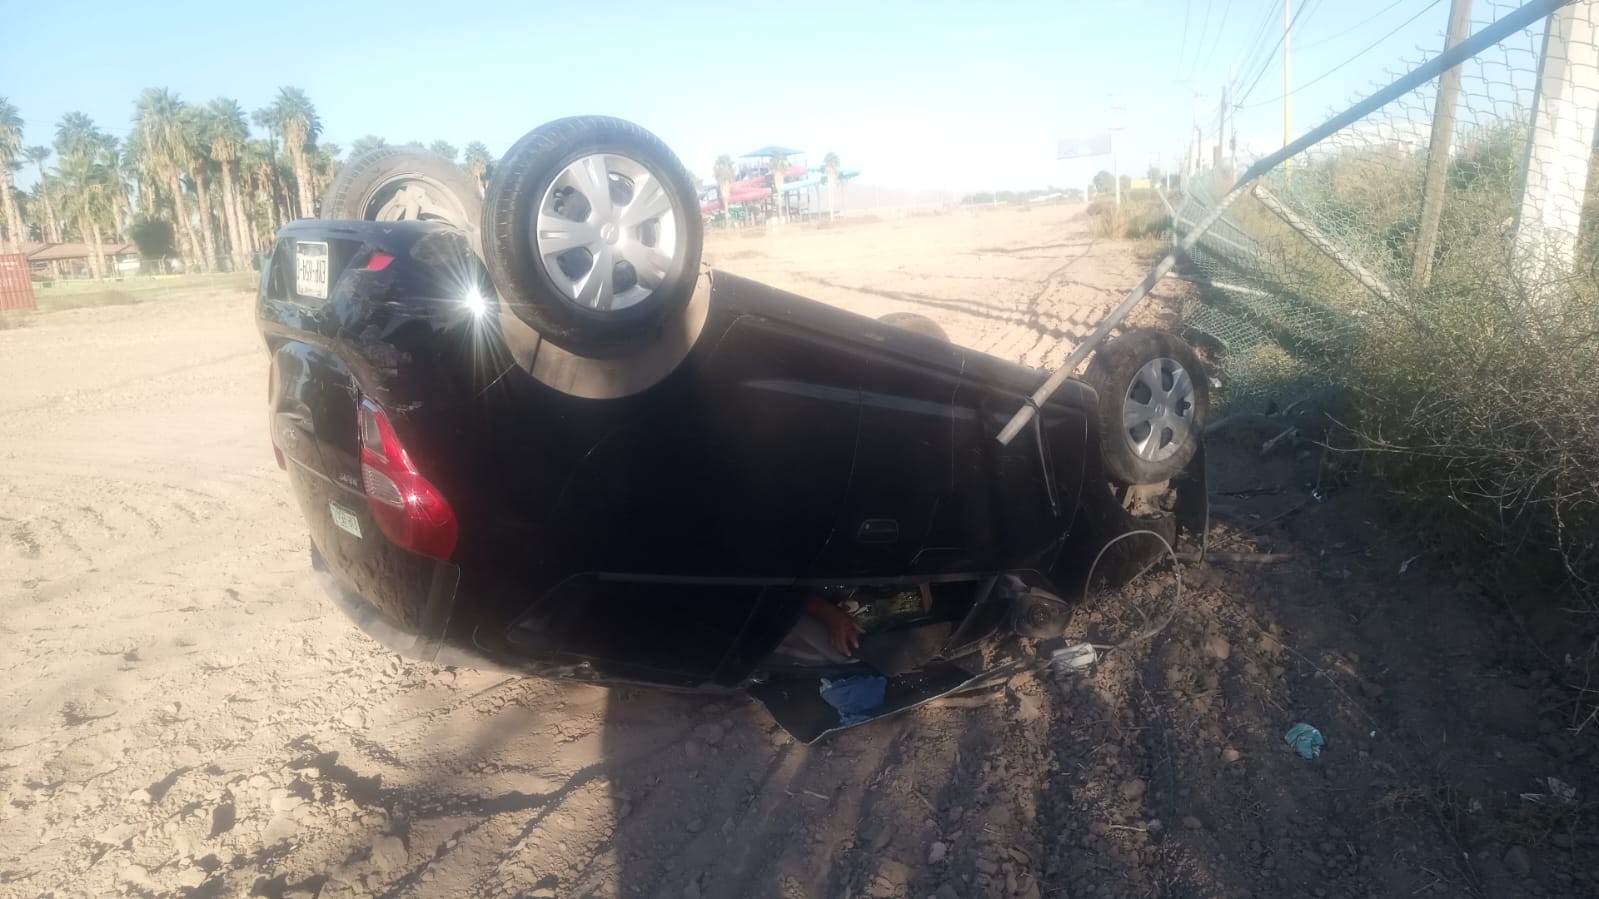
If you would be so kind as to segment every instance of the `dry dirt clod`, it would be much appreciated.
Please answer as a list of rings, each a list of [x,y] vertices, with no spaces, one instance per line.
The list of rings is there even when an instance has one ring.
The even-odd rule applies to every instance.
[[[1519,877],[1526,877],[1530,875],[1532,870],[1532,865],[1530,856],[1526,849],[1518,845],[1510,847],[1503,857],[1503,863],[1509,871]]]
[[[1221,754],[1221,759],[1224,763],[1231,764],[1240,760],[1242,754],[1236,749],[1228,746]]]
[[[1147,783],[1141,779],[1132,779],[1123,783],[1121,787],[1121,793],[1124,799],[1131,801],[1138,801],[1143,797],[1147,789]]]
[[[1206,638],[1202,645],[1202,647],[1206,654],[1216,659],[1224,661],[1230,657],[1231,648],[1229,642],[1219,634],[1215,634]]]
[[[390,871],[404,866],[406,859],[406,850],[402,839],[395,835],[381,835],[373,841],[371,846],[370,859],[373,866],[380,871]]]
[[[1203,824],[1197,817],[1191,816],[1186,816],[1182,819],[1182,823],[1185,828],[1191,830],[1199,830],[1203,828]]]
[[[894,859],[885,859],[878,862],[877,873],[877,878],[895,887],[901,887],[909,881],[911,876],[910,869],[904,864]]]
[[[930,848],[928,856],[928,864],[936,864],[942,861],[946,857],[948,848],[944,842],[940,841],[935,841]]]

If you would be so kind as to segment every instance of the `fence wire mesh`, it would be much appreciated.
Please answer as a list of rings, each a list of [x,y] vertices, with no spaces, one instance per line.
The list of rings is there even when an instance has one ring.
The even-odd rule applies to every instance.
[[[1433,136],[1441,83],[1438,79],[1388,104],[1275,169],[1200,240],[1186,264],[1186,276],[1200,284],[1199,296],[1186,311],[1186,325],[1219,345],[1225,399],[1238,411],[1265,411],[1337,384],[1362,396],[1366,446],[1405,452],[1426,461],[1460,505],[1543,531],[1599,525],[1599,408],[1591,391],[1599,358],[1599,164],[1595,134],[1599,111],[1599,0],[1581,0],[1462,63],[1452,125]],[[1234,182],[1225,170],[1192,178],[1173,222],[1178,238],[1188,233]],[[1592,540],[1562,542],[1569,570],[1599,575]],[[1473,32],[1515,7],[1479,4]],[[1395,75],[1421,62],[1400,60]]]

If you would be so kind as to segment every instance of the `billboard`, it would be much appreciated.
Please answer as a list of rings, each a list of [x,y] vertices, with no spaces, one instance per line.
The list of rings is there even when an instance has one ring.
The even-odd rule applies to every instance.
[[[1111,151],[1111,136],[1108,132],[1084,137],[1058,139],[1057,147],[1057,159],[1060,160],[1109,155]]]

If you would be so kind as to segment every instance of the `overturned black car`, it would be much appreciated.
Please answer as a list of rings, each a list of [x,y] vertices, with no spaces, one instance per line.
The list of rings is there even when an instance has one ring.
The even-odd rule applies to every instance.
[[[312,559],[341,607],[373,636],[407,657],[543,675],[688,688],[748,688],[804,739],[956,689],[980,674],[981,649],[1006,635],[1058,636],[1088,578],[1123,578],[1163,552],[1161,540],[1117,540],[1139,530],[1173,541],[1180,525],[1203,529],[1202,431],[1208,384],[1191,349],[1172,334],[1134,329],[1098,349],[1085,374],[1041,404],[1021,437],[1003,445],[995,436],[1045,379],[1043,373],[951,344],[932,321],[906,313],[876,321],[700,266],[703,223],[684,167],[647,131],[615,119],[588,117],[555,121],[529,133],[504,156],[484,192],[451,163],[412,148],[383,148],[346,164],[323,198],[321,216],[284,227],[262,271],[257,318],[271,355],[270,436],[310,530]]]

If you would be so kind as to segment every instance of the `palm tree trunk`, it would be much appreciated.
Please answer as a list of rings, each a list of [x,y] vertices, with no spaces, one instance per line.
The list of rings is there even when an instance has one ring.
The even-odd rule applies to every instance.
[[[310,182],[309,166],[303,148],[291,153],[291,159],[293,166],[297,185],[298,203],[298,217],[310,217],[314,208],[312,200],[312,186]]]
[[[103,250],[103,236],[98,221],[91,220],[91,230],[92,240],[91,247],[96,267],[99,273],[98,277],[104,277],[106,272],[106,265]]]
[[[231,250],[232,270],[237,271],[245,270],[245,252],[242,227],[238,215],[231,161],[223,160],[221,164],[224,217],[227,223]]]
[[[133,221],[134,215],[132,201],[125,183],[114,189],[113,201],[116,212],[116,236],[121,240],[125,240]]]
[[[204,271],[214,271],[218,268],[214,234],[214,220],[203,171],[197,168],[190,174],[196,186],[199,218],[199,226],[204,253],[203,266]]]
[[[10,172],[4,163],[0,161],[0,202],[3,202],[5,218],[11,241],[15,244],[13,251],[21,254],[25,234],[12,191],[12,181]]]
[[[176,170],[172,169],[168,172],[169,187],[172,191],[175,216],[178,220],[177,232],[181,243],[179,250],[184,259],[186,271],[189,263],[198,257],[198,239],[184,201],[181,182]]]
[[[49,194],[47,191],[44,195],[46,218],[45,240],[54,243],[61,242],[60,225]]]
[[[245,193],[241,188],[235,198],[235,212],[239,226],[242,242],[241,251],[244,259],[248,262],[256,250],[258,242],[252,220],[248,214]]]
[[[98,222],[86,215],[79,215],[79,226],[83,237],[87,240],[91,240],[91,254],[88,261],[92,276],[96,279],[104,278],[103,259],[101,253],[101,234]]]
[[[60,231],[51,195],[49,190],[47,176],[42,161],[37,161],[36,165],[39,176],[39,187],[45,210],[45,224],[43,236],[46,242],[60,243]]]

